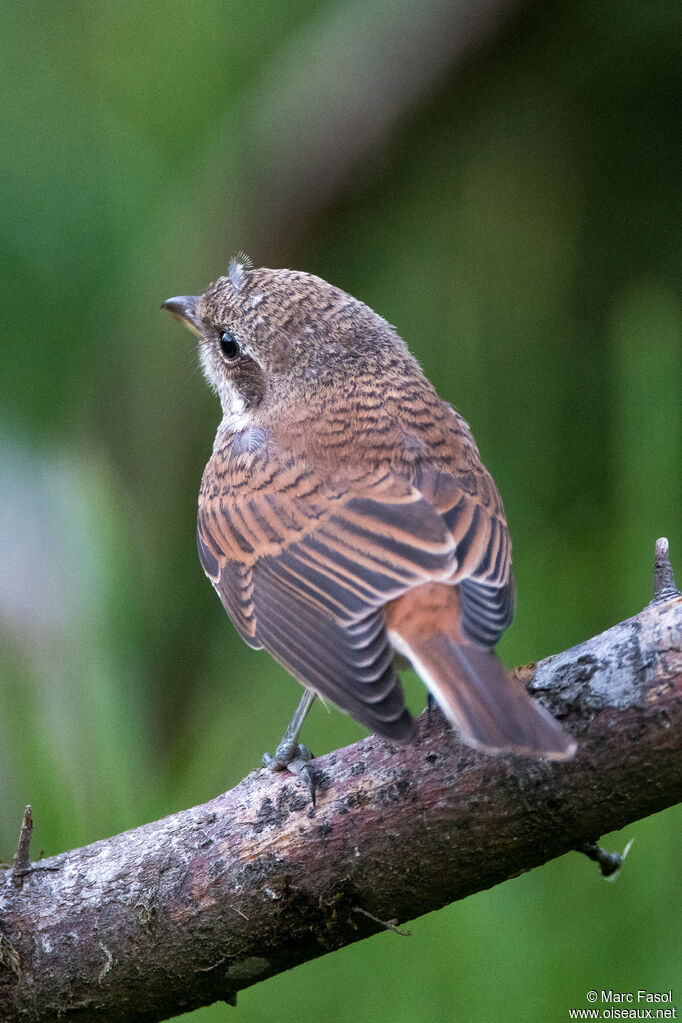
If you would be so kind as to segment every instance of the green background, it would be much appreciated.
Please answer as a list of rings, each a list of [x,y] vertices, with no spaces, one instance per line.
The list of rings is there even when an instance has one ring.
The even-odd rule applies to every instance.
[[[192,337],[158,310],[164,297],[203,290],[242,248],[260,265],[304,268],[339,284],[395,323],[442,394],[466,416],[503,495],[514,541],[519,597],[517,619],[499,648],[508,664],[524,663],[563,649],[636,612],[650,599],[654,540],[666,534],[682,575],[682,187],[682,8],[679,3],[600,0],[518,6],[431,0],[318,0],[101,3],[4,0],[0,10],[2,401],[0,416],[0,858],[11,860],[24,804],[31,801],[36,819],[33,852],[57,853],[203,801],[232,786],[276,743],[300,692],[280,668],[240,643],[198,565],[194,535],[196,494],[220,413],[200,374]],[[220,1004],[195,1013],[197,1023],[221,1020],[563,1021],[592,988],[673,990],[682,1009],[682,865],[679,806],[605,839],[612,850],[637,839],[617,884],[606,884],[587,860],[575,854],[411,924],[409,940],[386,933],[241,993],[237,1011]],[[316,707],[303,737],[319,753],[362,736],[354,721]],[[424,693],[412,678],[409,697],[418,710]]]

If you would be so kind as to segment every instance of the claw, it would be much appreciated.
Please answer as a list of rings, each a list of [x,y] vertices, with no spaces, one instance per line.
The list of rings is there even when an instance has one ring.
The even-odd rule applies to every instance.
[[[298,777],[305,785],[308,789],[313,807],[316,807],[316,789],[315,784],[314,771],[310,764],[312,758],[312,754],[304,745],[299,746],[300,754],[287,764],[287,770]]]
[[[298,742],[298,737],[304,720],[315,698],[315,693],[311,690],[306,689],[300,701],[296,711],[285,733],[274,754],[265,753],[262,758],[263,766],[272,771],[288,770],[301,779],[309,790],[313,807],[316,806],[314,772],[309,765],[314,756],[308,748]]]
[[[310,794],[313,808],[316,804],[316,795],[314,773],[310,765],[313,755],[309,749],[302,744],[298,744],[285,738],[277,748],[274,756],[267,752],[263,754],[262,761],[264,767],[273,772],[286,770],[298,777],[306,786]]]

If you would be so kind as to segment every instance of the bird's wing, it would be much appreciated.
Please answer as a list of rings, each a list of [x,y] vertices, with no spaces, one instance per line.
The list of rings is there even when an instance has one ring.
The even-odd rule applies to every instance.
[[[515,604],[515,586],[512,572],[511,543],[502,502],[494,482],[485,468],[479,464],[475,470],[457,472],[453,475],[439,473],[431,469],[421,471],[419,480],[420,490],[441,515],[451,531],[456,547],[456,569],[451,581],[458,584],[462,629],[467,638],[484,647],[492,648],[512,621]]]
[[[488,624],[501,610],[481,597],[481,585],[495,592],[509,580],[508,541],[504,519],[499,520],[495,485],[474,486],[476,475],[459,480],[431,469],[420,470],[411,479],[387,469],[347,471],[330,478],[307,461],[286,456],[265,442],[255,454],[232,453],[229,444],[220,453],[220,471],[207,467],[199,503],[198,544],[202,564],[241,635],[254,648],[264,647],[305,685],[328,698],[378,733],[398,741],[410,739],[414,727],[392,665],[392,655],[381,607],[419,583],[435,581],[472,581],[471,618]]]

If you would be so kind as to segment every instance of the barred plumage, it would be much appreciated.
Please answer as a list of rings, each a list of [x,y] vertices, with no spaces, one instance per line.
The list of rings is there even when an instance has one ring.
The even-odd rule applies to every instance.
[[[510,541],[502,502],[465,421],[439,397],[394,329],[362,303],[311,274],[238,266],[198,298],[174,299],[165,304],[199,335],[202,366],[221,399],[224,415],[201,485],[198,518],[198,543],[201,562],[240,634],[253,648],[264,647],[307,687],[328,698],[376,732],[396,742],[409,742],[415,730],[392,662],[395,649],[408,657],[464,739],[474,745],[560,759],[572,755],[575,745],[554,721],[505,671],[491,650],[513,616],[514,600]],[[238,357],[225,361],[218,340],[225,330],[238,342]]]

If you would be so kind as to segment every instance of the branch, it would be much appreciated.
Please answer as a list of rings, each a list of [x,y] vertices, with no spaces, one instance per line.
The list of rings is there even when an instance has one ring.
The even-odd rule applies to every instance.
[[[657,599],[637,616],[564,653],[519,671],[519,675],[579,739],[578,755],[568,764],[537,762],[514,756],[488,757],[461,746],[438,713],[420,720],[417,742],[398,751],[373,737],[317,759],[318,803],[315,810],[295,778],[254,771],[234,789],[205,804],[104,841],[28,865],[26,835],[14,868],[0,875],[0,1018],[7,1023],[76,1018],[80,1021],[153,1021],[221,999],[234,1005],[237,991],[286,969],[491,886],[575,848],[582,848],[608,871],[613,865],[596,846],[596,837],[682,800],[682,598],[676,590],[659,540],[656,577]]]

